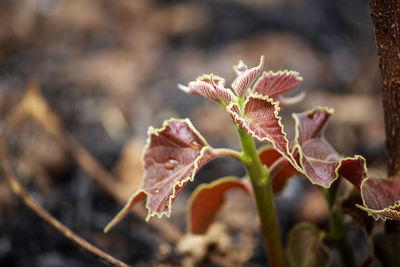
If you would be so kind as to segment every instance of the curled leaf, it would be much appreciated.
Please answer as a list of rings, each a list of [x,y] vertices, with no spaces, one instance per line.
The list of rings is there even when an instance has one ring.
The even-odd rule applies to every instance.
[[[326,126],[328,120],[333,111],[326,108],[316,108],[314,110],[300,114],[294,114],[294,118],[296,122],[296,140],[295,157],[300,163],[304,170],[305,175],[309,178],[311,182],[326,187],[330,187],[331,183],[337,179],[339,175],[351,182],[360,192],[363,200],[363,206],[356,205],[366,211],[377,219],[379,218],[384,219],[389,218],[400,221],[400,177],[395,177],[390,179],[368,178],[366,165],[364,157],[356,156],[352,158],[341,158],[324,137],[324,133]]]
[[[227,110],[234,122],[241,126],[246,132],[260,141],[268,142],[297,169],[300,169],[289,150],[289,143],[286,137],[279,113],[279,107],[278,102],[275,102],[267,96],[263,96],[255,94],[251,94],[244,103],[243,112],[236,103],[231,103],[227,108]]]
[[[358,181],[362,181],[366,176],[365,158],[358,156],[351,158],[341,158],[336,151],[325,138],[324,134],[328,120],[334,110],[328,108],[318,107],[313,110],[298,114],[293,114],[296,124],[296,130],[294,156],[301,166],[305,175],[312,183],[317,184],[323,187],[328,188],[340,175],[350,181],[356,186]]]
[[[165,122],[161,129],[154,129],[150,127],[148,133],[149,137],[143,154],[144,176],[143,185],[137,192],[133,194],[128,202],[125,206],[110,223],[106,226],[105,231],[106,232],[123,218],[136,203],[146,198],[146,206],[148,213],[147,220],[156,215],[160,218],[164,214],[169,217],[171,210],[171,206],[186,183],[193,180],[196,173],[201,167],[211,160],[218,156],[194,127],[188,119],[179,120],[172,119]]]
[[[270,170],[270,178],[272,182],[272,188],[274,193],[280,193],[284,188],[288,180],[297,174],[298,172],[281,154],[270,145],[265,145],[258,150],[260,160],[263,165],[267,166]]]
[[[260,94],[264,96],[268,96],[275,99],[275,97],[289,91],[293,89],[303,80],[299,73],[294,71],[290,71],[284,70],[286,71],[280,71],[275,73],[271,71],[267,73],[268,72],[263,72],[262,76],[259,78],[254,86],[253,93]]]
[[[393,177],[391,178],[367,178],[363,180],[360,187],[363,204],[364,206],[356,205],[366,211],[376,219],[382,219],[384,220],[388,218],[400,221],[400,177]]]
[[[236,94],[238,96],[242,97],[244,96],[251,85],[256,79],[261,72],[264,64],[264,56],[261,56],[259,65],[250,69],[247,69],[247,66],[243,64],[244,63],[240,61],[238,65],[233,68],[238,75],[232,84],[232,88]]]
[[[299,223],[292,229],[289,235],[288,246],[287,250],[291,266],[296,267],[318,267],[329,266],[332,257],[332,253],[328,248],[323,242],[323,240],[325,233],[319,229],[313,224],[309,223]]]
[[[241,189],[252,194],[252,189],[249,180],[246,178],[241,179],[234,177],[223,177],[211,183],[198,186],[191,196],[188,206],[188,229],[190,233],[197,234],[204,234],[213,221],[217,212],[224,202],[224,195],[229,191],[236,189]]]
[[[233,93],[230,89],[224,88],[225,84],[225,80],[217,75],[210,74],[208,75],[203,75],[197,78],[196,81],[189,82],[188,86],[184,86],[179,83],[178,88],[185,92],[190,94],[202,96],[211,100],[225,105],[225,106],[229,104],[234,97]]]

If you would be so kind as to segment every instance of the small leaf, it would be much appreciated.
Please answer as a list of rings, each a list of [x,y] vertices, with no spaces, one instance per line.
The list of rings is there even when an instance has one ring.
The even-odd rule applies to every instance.
[[[241,126],[246,132],[261,141],[268,142],[297,169],[301,171],[300,167],[298,166],[289,150],[289,143],[286,137],[279,113],[279,107],[278,102],[275,102],[267,96],[263,96],[254,94],[251,94],[244,103],[243,112],[241,111],[239,106],[235,103],[231,103],[227,108],[227,110],[234,122]]]
[[[225,80],[217,75],[210,74],[208,75],[203,75],[199,77],[194,81],[190,82],[187,87],[180,84],[179,83],[178,88],[185,92],[190,94],[202,96],[213,101],[220,103],[226,106],[232,101],[235,97],[230,89],[224,88],[225,84]]]
[[[275,97],[291,90],[295,88],[303,79],[300,77],[298,72],[285,70],[284,72],[280,71],[275,73],[271,71],[267,73],[268,72],[263,72],[262,76],[259,78],[254,86],[253,93],[257,93],[264,96],[268,96],[275,99]]]
[[[365,159],[359,155],[352,158],[341,158],[334,148],[328,143],[324,136],[325,129],[329,118],[333,112],[333,109],[318,107],[313,110],[298,114],[293,114],[296,125],[296,130],[294,156],[301,165],[304,173],[310,181],[323,187],[328,188],[340,175],[350,181],[357,187],[358,181],[362,181],[366,176],[366,172]]]
[[[262,164],[270,168],[270,176],[272,183],[272,188],[274,193],[280,193],[284,188],[288,180],[298,174],[298,172],[285,158],[281,156],[281,154],[270,145],[265,145],[258,150],[260,160]]]
[[[287,252],[289,257],[290,262],[293,267],[318,267],[329,266],[331,261],[332,255],[331,251],[323,244],[323,240],[325,233],[317,228],[316,226],[310,223],[299,223],[292,229],[289,235],[288,246]]]
[[[238,75],[232,84],[232,87],[237,96],[243,97],[244,96],[251,85],[256,79],[261,72],[264,64],[264,56],[261,56],[259,65],[250,69],[247,69],[247,66],[243,64],[244,63],[240,61],[238,65],[234,67],[234,69]]]
[[[393,177],[391,178],[367,178],[363,180],[360,188],[363,201],[363,206],[358,205],[358,207],[366,211],[376,219],[382,219],[384,220],[388,218],[400,221],[400,177]]]
[[[190,233],[197,234],[204,234],[213,221],[217,212],[222,205],[224,200],[224,194],[234,189],[241,189],[252,194],[252,189],[248,179],[246,178],[241,179],[233,177],[223,177],[211,183],[198,186],[191,196],[188,206],[188,229]]]
[[[188,119],[180,120],[172,119],[163,123],[163,128],[156,130],[150,127],[148,133],[149,137],[143,155],[143,164],[145,169],[143,185],[137,192],[132,195],[129,201],[125,206],[110,223],[106,226],[105,231],[106,232],[123,218],[135,204],[147,197],[146,206],[148,213],[147,220],[156,215],[160,218],[163,214],[170,215],[172,204],[187,182],[192,181],[197,171],[208,162],[218,156],[197,131]]]
[[[239,60],[238,64],[233,66],[233,68],[237,76],[239,76],[248,69],[247,64],[246,66],[242,60]]]

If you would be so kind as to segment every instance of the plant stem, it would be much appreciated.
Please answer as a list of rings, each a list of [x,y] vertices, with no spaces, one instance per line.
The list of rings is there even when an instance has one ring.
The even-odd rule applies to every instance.
[[[330,189],[323,189],[323,193],[327,201],[330,211],[330,232],[328,236],[338,250],[341,260],[342,266],[347,267],[355,267],[356,265],[354,254],[353,250],[348,240],[344,230],[343,217],[341,212],[336,209],[335,203],[338,185],[340,184],[337,180]]]
[[[282,267],[286,266],[286,262],[282,245],[279,226],[275,210],[272,188],[271,183],[269,180],[269,174],[267,169],[262,167],[253,138],[248,134],[239,126],[238,131],[243,150],[242,159],[250,178],[254,193],[257,208],[261,224],[261,229],[266,247],[270,266],[278,267]]]
[[[240,162],[242,162],[241,153],[232,149],[222,148],[214,148],[213,151],[214,153],[218,154],[218,156],[224,157],[228,157]]]

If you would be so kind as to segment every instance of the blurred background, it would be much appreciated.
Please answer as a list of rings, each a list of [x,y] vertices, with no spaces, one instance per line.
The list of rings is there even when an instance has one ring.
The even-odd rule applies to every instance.
[[[293,93],[306,92],[306,97],[302,102],[283,111],[284,123],[289,136],[293,136],[292,112],[301,112],[316,106],[330,106],[336,110],[328,127],[327,138],[341,154],[350,156],[360,154],[365,156],[369,166],[378,170],[385,168],[384,134],[380,90],[380,79],[373,31],[367,1],[359,0],[204,0],[67,1],[63,0],[2,0],[0,11],[0,125],[4,129],[5,118],[14,112],[25,96],[28,87],[35,87],[63,127],[57,139],[49,131],[52,118],[39,123],[32,119],[21,120],[8,130],[6,141],[14,172],[33,197],[53,215],[73,230],[109,253],[135,266],[177,266],[194,264],[200,266],[265,266],[266,259],[258,232],[257,219],[251,199],[240,192],[231,192],[217,219],[216,230],[205,239],[192,241],[181,238],[176,242],[165,241],[165,230],[146,224],[138,215],[130,214],[106,236],[101,230],[120,209],[124,200],[140,185],[142,173],[140,158],[148,126],[160,127],[163,121],[172,117],[189,118],[213,147],[239,148],[238,138],[230,119],[220,107],[200,97],[185,94],[176,88],[178,83],[186,84],[202,73],[213,73],[226,78],[229,85],[234,78],[233,66],[240,58],[250,67],[257,65],[261,54],[266,56],[265,70],[297,70],[304,80]],[[103,266],[100,262],[75,247],[43,222],[12,195],[2,178],[0,184],[0,266]],[[326,230],[328,219],[327,208],[319,190],[301,177],[291,181],[285,191],[276,198],[284,237],[297,221],[313,221]],[[209,163],[185,189],[177,200],[170,219],[164,220],[181,232],[185,231],[187,198],[196,185],[227,175],[245,175],[244,169],[231,160],[221,159]],[[99,182],[85,168],[67,143],[60,142],[60,135],[91,155],[114,177],[117,194]],[[362,261],[369,250],[361,232],[354,227],[351,232],[358,262]],[[193,251],[202,247],[200,255]]]

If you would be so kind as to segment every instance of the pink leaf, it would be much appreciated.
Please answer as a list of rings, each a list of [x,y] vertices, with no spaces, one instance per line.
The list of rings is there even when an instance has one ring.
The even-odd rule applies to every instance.
[[[243,97],[244,96],[251,85],[256,79],[261,72],[264,64],[264,56],[261,56],[259,65],[250,69],[247,69],[247,66],[240,62],[239,63],[234,69],[238,75],[232,84],[232,87],[237,96]]]
[[[231,102],[234,97],[233,93],[230,89],[224,88],[225,84],[225,80],[217,75],[210,74],[208,75],[203,75],[199,77],[194,81],[190,82],[187,87],[180,84],[178,86],[181,90],[185,92],[190,94],[202,96],[211,100],[222,104],[227,105]]]
[[[361,188],[361,194],[363,201],[364,206],[357,206],[366,211],[376,219],[384,219],[389,218],[400,222],[400,177],[393,177],[391,178],[367,178],[362,181]]]
[[[176,198],[187,182],[192,181],[197,171],[208,162],[218,156],[197,131],[188,119],[181,120],[173,119],[164,122],[163,128],[156,130],[150,127],[148,133],[149,137],[143,155],[143,163],[145,170],[142,188],[133,194],[129,201],[116,217],[106,226],[105,231],[107,231],[122,219],[136,203],[147,197],[146,206],[148,213],[147,220],[156,215],[160,218],[163,214],[170,215],[172,205]]]
[[[273,98],[278,95],[280,95],[293,89],[302,81],[302,77],[300,77],[298,72],[285,70],[284,72],[280,71],[275,73],[271,71],[267,73],[268,72],[263,72],[262,76],[258,80],[254,86],[253,92],[256,93]]]
[[[226,108],[234,121],[238,124],[249,134],[261,141],[268,142],[297,169],[301,170],[297,164],[289,151],[288,141],[281,121],[281,117],[278,115],[279,111],[279,107],[277,102],[275,102],[267,96],[251,94],[244,103],[243,111],[241,111],[239,106],[235,103],[232,103]]]
[[[313,110],[299,114],[293,114],[296,124],[296,131],[294,155],[296,159],[302,166],[303,172],[312,183],[328,188],[340,175],[352,182],[355,186],[366,177],[365,159],[360,156],[356,156],[352,158],[341,158],[335,150],[326,140],[324,136],[324,132],[329,118],[333,112],[331,109],[318,107]]]
[[[241,179],[233,177],[225,177],[208,184],[203,184],[197,187],[191,196],[188,207],[188,231],[194,234],[204,234],[213,221],[217,212],[224,202],[224,195],[229,191],[236,189],[241,189],[251,194],[252,193],[252,189],[248,179],[246,178]]]

